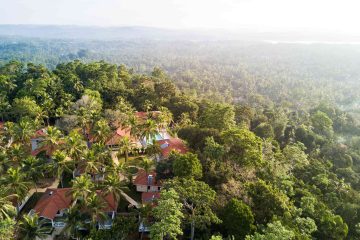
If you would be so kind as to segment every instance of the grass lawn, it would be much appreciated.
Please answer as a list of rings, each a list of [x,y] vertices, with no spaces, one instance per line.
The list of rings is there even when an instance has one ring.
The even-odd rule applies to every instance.
[[[119,158],[118,159],[119,163],[124,163],[127,165],[130,165],[139,166],[142,161],[142,158],[146,157],[146,155],[137,155],[135,156],[129,156],[128,161],[125,163],[125,158],[123,156]]]

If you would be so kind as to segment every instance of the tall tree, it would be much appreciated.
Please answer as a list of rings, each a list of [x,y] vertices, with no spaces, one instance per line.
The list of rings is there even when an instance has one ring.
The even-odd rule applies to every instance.
[[[206,183],[192,179],[175,178],[165,183],[165,189],[173,188],[178,194],[183,205],[183,212],[185,216],[186,221],[190,224],[191,230],[191,240],[193,240],[195,236],[195,227],[203,227],[212,223],[220,223],[220,220],[215,214],[212,210],[212,205],[214,204],[215,198],[216,193]]]
[[[63,186],[63,176],[64,172],[71,172],[71,169],[72,161],[67,155],[65,151],[56,150],[53,154],[52,156],[51,169],[52,171],[55,175],[60,181],[61,185],[62,188]]]
[[[187,177],[192,178],[199,179],[203,176],[202,170],[202,166],[196,154],[191,153],[181,154],[174,152],[170,154],[169,159],[171,161],[173,161],[173,165],[172,165],[175,176],[182,177]]]
[[[47,234],[51,231],[51,227],[45,225],[45,219],[39,221],[39,217],[35,214],[31,216],[28,215],[24,215],[22,220],[20,221],[19,226],[19,234],[21,237],[21,239],[28,240],[44,239],[48,236]]]
[[[63,137],[61,131],[55,127],[50,126],[46,128],[46,133],[42,140],[40,144],[40,148],[45,148],[47,152],[47,154],[52,154],[55,150],[59,149],[60,144],[63,144]]]
[[[88,175],[82,175],[79,177],[75,178],[72,182],[71,194],[73,198],[78,200],[82,202],[86,202],[88,198],[89,195],[94,191],[94,187],[95,187],[93,183]]]
[[[178,234],[182,236],[181,221],[184,216],[182,212],[182,205],[178,195],[174,189],[167,190],[163,190],[156,206],[153,211],[153,216],[155,219],[155,223],[151,226],[150,231],[150,235],[151,239],[158,240],[163,240],[164,238],[169,239],[177,239]]]
[[[9,168],[7,171],[6,175],[1,178],[1,182],[3,185],[8,187],[11,193],[16,194],[17,213],[18,211],[19,213],[19,205],[21,202],[26,196],[29,190],[30,185],[31,187],[31,182],[27,181],[24,174],[22,173],[20,168]]]
[[[254,221],[254,217],[251,211],[250,207],[241,201],[234,198],[229,201],[225,207],[221,216],[223,222],[223,226],[227,231],[228,235],[233,236],[237,239],[244,239],[246,235],[249,235],[255,228]]]
[[[119,152],[120,154],[124,154],[125,158],[125,162],[127,162],[129,158],[129,153],[135,148],[135,144],[133,143],[129,137],[125,136],[124,137],[120,139],[119,144]]]

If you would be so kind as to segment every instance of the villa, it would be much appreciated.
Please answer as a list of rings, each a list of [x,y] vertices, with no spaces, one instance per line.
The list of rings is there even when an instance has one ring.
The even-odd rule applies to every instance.
[[[56,189],[50,188],[52,189],[47,189],[37,203],[35,207],[31,210],[30,214],[36,213],[40,219],[47,219],[53,228],[61,228],[65,227],[66,213],[70,207],[72,203],[72,198],[70,194],[70,188],[64,188]]]
[[[147,174],[145,171],[146,170],[139,170],[137,174],[133,184],[136,186],[136,190],[139,192],[159,192],[161,189],[161,183],[156,180],[156,173],[157,172],[153,171]]]
[[[178,152],[179,153],[184,154],[188,152],[188,150],[185,144],[181,139],[177,138],[171,138],[169,139],[165,139],[157,141],[160,147],[161,154],[158,158],[157,160],[159,161],[165,159],[167,159],[172,151]]]
[[[29,213],[30,215],[36,213],[40,219],[45,219],[45,224],[51,226],[53,230],[49,234],[53,236],[53,237],[61,232],[61,231],[66,225],[67,213],[70,207],[77,204],[73,199],[70,192],[72,188],[48,188],[44,193],[35,206]],[[103,211],[107,217],[105,220],[98,220],[97,225],[98,229],[110,229],[117,212],[118,204],[115,200],[113,194],[107,194],[105,197],[99,189],[96,193],[105,204]]]

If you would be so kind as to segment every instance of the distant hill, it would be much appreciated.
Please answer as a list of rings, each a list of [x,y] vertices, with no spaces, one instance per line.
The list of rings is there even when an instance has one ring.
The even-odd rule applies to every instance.
[[[86,26],[80,26],[70,25],[66,26],[56,25],[0,25],[0,37],[20,37],[44,39],[63,39],[96,40],[122,40],[126,41],[131,40],[150,40],[173,41],[208,41],[231,40],[254,41],[287,42],[303,42],[307,43],[312,42],[355,42],[360,43],[360,36],[343,35],[338,33],[334,34],[295,30],[291,32],[275,31],[258,31],[245,28],[239,29],[235,31],[214,29],[210,30],[198,29],[166,29],[150,27],[136,26],[112,27]]]
[[[172,30],[148,27],[134,27],[130,26],[126,27],[107,27],[85,26],[65,26],[43,25],[0,25],[0,36],[24,37],[33,38],[70,39],[83,39],[106,40],[142,40],[146,39],[153,40],[206,40],[210,39],[214,40],[228,38],[223,34],[219,34],[219,32],[209,31]]]

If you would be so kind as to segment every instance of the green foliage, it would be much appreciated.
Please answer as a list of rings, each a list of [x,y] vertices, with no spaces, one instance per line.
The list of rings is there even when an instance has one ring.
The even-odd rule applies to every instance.
[[[223,210],[223,214],[222,212],[221,217],[223,226],[227,231],[228,235],[233,236],[237,239],[244,239],[245,236],[250,234],[255,228],[254,223],[254,217],[251,211],[250,207],[241,201],[233,198],[227,204]]]
[[[203,228],[208,225],[212,223],[219,223],[220,221],[212,210],[212,205],[214,204],[215,198],[216,193],[206,183],[192,179],[180,178],[175,178],[170,180],[165,183],[165,188],[168,189],[172,188],[176,191],[180,198],[180,200],[183,204],[183,212],[187,223],[190,224],[192,231],[192,235],[191,237],[193,240],[194,236],[195,227],[199,228]]]
[[[175,152],[174,152],[169,156],[169,160],[173,162],[172,166],[175,176],[187,178],[192,178],[199,179],[203,176],[202,170],[202,166],[196,154],[190,153],[183,154],[179,154]]]
[[[257,222],[260,223],[264,223],[268,222],[275,216],[282,216],[286,212],[290,210],[291,206],[288,197],[277,189],[261,180],[255,182],[249,183],[247,187],[248,189],[248,193],[251,198],[252,202],[251,206]]]
[[[0,239],[3,240],[10,240],[14,239],[15,225],[16,224],[14,220],[9,218],[10,219],[1,219],[0,222]]]
[[[333,122],[328,116],[326,113],[319,111],[318,111],[312,115],[311,118],[312,124],[316,133],[329,137],[332,137],[333,133]]]
[[[265,229],[264,230],[262,234],[258,233],[255,233],[254,235],[246,237],[246,240],[291,240],[295,239],[295,233],[292,231],[283,226],[281,222],[280,221],[276,221],[272,223],[269,223]]]
[[[246,129],[242,128],[243,129],[233,129],[226,131],[222,133],[222,139],[224,142],[226,147],[229,149],[227,154],[228,154],[230,159],[239,164],[245,166],[260,166],[262,162],[262,143],[261,139],[252,132]]]
[[[212,128],[220,130],[220,131],[229,129],[235,125],[235,115],[234,108],[233,106],[228,104],[214,103],[205,103],[202,110],[200,111],[199,122],[200,126],[203,128]]]
[[[184,216],[182,212],[181,212],[183,205],[180,203],[178,194],[174,190],[170,188],[169,190],[165,190],[161,192],[161,196],[156,207],[153,210],[153,216],[155,219],[155,223],[151,226],[150,231],[150,235],[151,239],[157,240],[162,240],[165,238],[173,239],[177,239],[177,236],[183,234],[181,227],[181,221]]]

